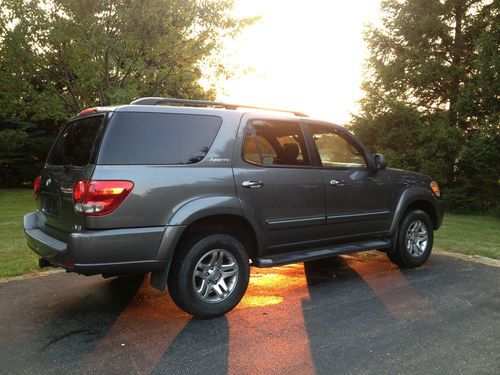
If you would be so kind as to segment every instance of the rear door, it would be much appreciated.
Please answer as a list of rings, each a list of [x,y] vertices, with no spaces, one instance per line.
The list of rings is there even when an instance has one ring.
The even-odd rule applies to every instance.
[[[69,232],[84,229],[85,223],[85,217],[74,212],[72,192],[74,183],[78,180],[90,178],[95,166],[95,160],[102,130],[106,116],[105,114],[98,114],[73,120],[66,124],[53,145],[41,174],[39,208],[46,221],[45,226],[42,230],[62,240],[66,239]]]
[[[319,170],[312,167],[308,151],[299,121],[262,118],[243,118],[234,157],[234,173],[237,193],[243,207],[245,216],[257,225],[268,252],[276,252],[291,246],[301,246],[309,244],[321,238],[325,221],[324,190]]]

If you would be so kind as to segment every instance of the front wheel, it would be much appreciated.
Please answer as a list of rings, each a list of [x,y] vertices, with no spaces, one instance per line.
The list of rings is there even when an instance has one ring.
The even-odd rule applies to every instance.
[[[168,286],[170,294],[175,303],[182,309],[195,317],[205,319],[223,315],[233,309],[239,302],[247,289],[249,278],[249,263],[246,249],[236,238],[223,234],[194,234],[180,245],[173,260],[172,267],[169,275]]]
[[[433,244],[433,229],[432,222],[428,214],[421,210],[409,211],[400,223],[398,233],[395,249],[387,254],[391,261],[401,267],[406,268],[414,268],[423,265],[427,260],[431,252]]]

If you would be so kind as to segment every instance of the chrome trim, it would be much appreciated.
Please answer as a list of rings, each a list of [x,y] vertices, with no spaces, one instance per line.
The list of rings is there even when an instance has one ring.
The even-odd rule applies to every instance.
[[[331,179],[329,183],[331,187],[332,186],[337,187],[345,186],[346,184],[347,183],[343,180],[338,180],[332,179],[332,181]]]
[[[260,188],[264,186],[264,184],[262,181],[258,181],[257,180],[253,181],[243,181],[242,183],[242,187],[247,188],[253,189],[254,188]]]
[[[270,230],[281,229],[293,228],[305,226],[321,225],[325,224],[325,216],[316,216],[314,217],[297,218],[289,219],[278,219],[266,220],[266,225]]]
[[[343,223],[355,221],[373,220],[377,219],[381,219],[390,214],[390,210],[384,210],[382,211],[377,211],[362,213],[351,214],[331,215],[327,215],[327,224],[339,223]]]

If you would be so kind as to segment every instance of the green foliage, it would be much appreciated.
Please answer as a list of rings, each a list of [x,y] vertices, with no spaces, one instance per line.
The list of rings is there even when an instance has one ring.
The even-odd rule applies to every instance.
[[[25,213],[31,212],[36,208],[32,189],[0,189],[0,277],[14,276],[37,271],[38,270],[38,257],[26,244],[26,240],[23,229],[23,222],[22,218]]]
[[[47,130],[43,123],[39,125],[16,118],[11,118],[0,121],[0,186],[18,186],[26,182],[32,182],[34,177],[38,174],[47,151],[50,148],[53,138]]]
[[[361,100],[361,113],[348,126],[374,151],[385,153],[391,166],[420,171],[431,175],[443,185],[449,208],[465,211],[498,211],[500,166],[498,156],[499,145],[500,81],[500,1],[462,0],[418,0],[410,1],[386,0],[382,3],[383,16],[381,27],[369,27],[366,38],[370,51],[363,88],[367,95]]]
[[[472,255],[478,255],[496,259],[500,259],[500,218],[488,216],[480,215],[446,214],[441,227],[435,234],[434,243],[435,248],[457,253]]]
[[[484,211],[500,217],[500,191],[499,187],[500,171],[500,136],[497,130],[490,128],[474,133],[467,142],[462,149],[457,168],[455,184],[454,188],[448,193],[447,200],[449,204],[456,211],[463,212]]]
[[[3,164],[8,163],[9,172],[2,171],[1,184],[7,184],[5,175],[16,176],[16,181],[24,181],[25,172],[18,168],[20,162],[31,156],[23,153],[46,143],[32,137],[53,137],[64,120],[85,108],[127,103],[139,97],[160,96],[199,99],[214,99],[215,91],[200,84],[204,66],[215,66],[219,75],[228,73],[221,62],[217,60],[217,53],[226,39],[232,37],[254,19],[236,19],[231,14],[233,0],[146,0],[142,1],[120,0],[101,1],[95,0],[1,0],[0,5],[0,93],[0,119],[2,123],[2,140],[0,151]],[[10,151],[5,145],[15,141],[16,145]],[[33,149],[32,157],[42,157]]]

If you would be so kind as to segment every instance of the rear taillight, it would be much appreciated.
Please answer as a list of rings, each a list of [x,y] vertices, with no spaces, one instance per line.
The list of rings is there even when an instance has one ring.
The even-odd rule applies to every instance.
[[[35,199],[39,199],[38,198],[40,194],[40,188],[41,176],[38,176],[34,181],[34,195]]]
[[[74,208],[76,212],[89,216],[96,216],[109,214],[115,210],[126,198],[133,188],[134,184],[130,181],[116,181],[112,180],[108,181],[98,180],[80,180],[74,183],[73,193]]]

